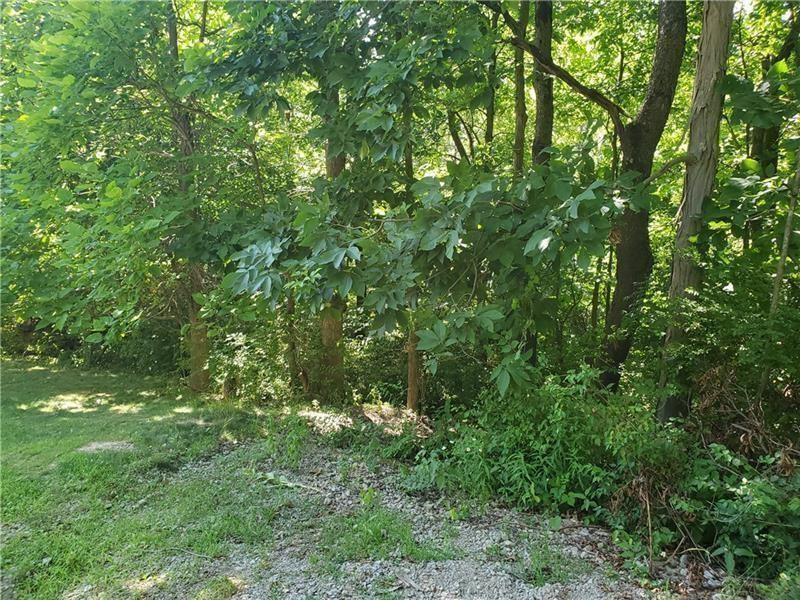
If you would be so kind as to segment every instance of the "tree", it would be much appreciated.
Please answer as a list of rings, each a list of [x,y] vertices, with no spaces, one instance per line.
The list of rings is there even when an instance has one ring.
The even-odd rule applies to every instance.
[[[686,166],[682,199],[678,214],[678,226],[675,241],[669,296],[672,300],[683,297],[690,288],[699,291],[702,273],[696,257],[692,255],[696,248],[695,243],[703,225],[703,209],[714,189],[719,149],[719,130],[723,104],[723,80],[725,76],[731,27],[733,20],[733,2],[723,1],[705,1],[703,8],[703,27],[699,45],[691,112],[688,151],[691,158]],[[659,406],[658,417],[663,421],[686,413],[688,409],[686,395],[672,395]],[[681,327],[674,324],[667,329],[665,345],[669,346],[681,337]]]
[[[664,129],[672,105],[684,51],[687,25],[685,2],[660,0],[659,6],[658,29],[656,48],[647,93],[635,118],[627,124],[622,121],[623,112],[620,106],[597,90],[584,85],[527,40],[521,25],[500,3],[487,2],[490,8],[500,13],[515,35],[512,43],[528,52],[544,71],[560,79],[574,90],[606,111],[613,122],[621,145],[623,170],[635,173],[640,181],[650,176],[656,149]],[[606,385],[617,387],[620,377],[619,368],[627,357],[632,343],[632,321],[627,330],[623,330],[623,319],[631,314],[650,273],[653,261],[649,237],[649,212],[646,206],[638,206],[632,201],[617,221],[614,235],[616,247],[616,283],[606,325],[608,340],[606,348],[607,366],[603,378]]]

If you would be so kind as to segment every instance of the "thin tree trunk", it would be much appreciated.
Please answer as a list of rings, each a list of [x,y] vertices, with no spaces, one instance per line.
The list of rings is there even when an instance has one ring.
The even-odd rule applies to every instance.
[[[553,79],[542,70],[537,63],[534,68],[533,83],[536,100],[535,129],[534,138],[532,146],[532,161],[537,164],[546,164],[550,155],[543,150],[553,145],[553,122],[554,118]],[[552,60],[553,6],[552,0],[536,0],[535,9],[535,32],[534,42],[540,51],[548,60]]]
[[[599,318],[599,312],[600,290],[602,275],[604,256],[600,256],[598,259],[597,264],[591,302],[591,307],[590,320],[592,332],[596,334]]]
[[[611,296],[612,290],[611,283],[614,270],[614,263],[615,253],[613,247],[609,249],[609,254],[606,269],[606,278],[604,294],[604,323],[606,323],[608,319],[608,315],[611,304]]]
[[[453,142],[458,153],[461,159],[469,163],[469,156],[458,132],[458,127],[455,112],[447,110],[447,126]]]
[[[783,235],[780,255],[774,280],[768,317],[768,321],[770,330],[780,302],[781,290],[792,232],[792,224],[797,205],[798,197],[800,193],[800,153],[798,153],[795,174],[790,191],[790,200]],[[757,396],[760,400],[763,395],[769,380],[769,369],[767,366],[763,371]]]
[[[484,141],[488,151],[493,141],[494,137],[495,114],[496,108],[496,78],[497,60],[498,54],[496,48],[494,48],[492,54],[487,73],[488,93],[489,91],[486,109],[486,125]],[[491,30],[496,33],[498,23],[499,15],[494,13],[491,20]]]
[[[420,406],[422,386],[422,373],[420,367],[419,354],[416,349],[419,339],[414,329],[413,322],[409,327],[409,334],[406,347],[407,355],[407,392],[406,405],[407,409],[416,413],[420,413]]]
[[[419,365],[419,355],[416,347],[419,341],[414,329],[414,321],[410,319],[408,339],[406,346],[407,362],[407,395],[406,404],[408,409],[418,413],[420,406],[422,376]],[[406,192],[408,202],[413,201],[413,194],[411,188],[414,182],[413,155],[413,148],[411,142],[413,123],[410,98],[406,97],[404,109],[404,125],[406,140],[406,144],[404,152],[404,169]]]
[[[522,48],[516,47],[514,57],[515,106],[515,131],[513,157],[513,172],[516,177],[520,177],[524,169],[525,145],[525,134],[527,119],[527,114],[525,92],[525,53]],[[530,14],[530,1],[522,0],[519,5],[519,27],[521,36],[525,38]]]
[[[345,389],[343,335],[343,319],[344,301],[336,294],[321,312],[322,369],[318,375],[321,379],[316,382],[317,390],[326,400],[334,402],[344,401]]]
[[[699,46],[690,121],[688,152],[693,158],[686,166],[682,201],[678,217],[679,223],[676,235],[669,295],[670,299],[684,297],[689,288],[699,289],[702,276],[701,268],[692,255],[695,240],[702,228],[702,213],[704,205],[714,189],[719,149],[719,131],[723,104],[722,81],[725,76],[733,14],[734,1],[725,0],[705,0],[703,8],[703,24]],[[657,412],[658,419],[664,421],[688,413],[688,396],[681,394],[671,396],[662,403]],[[683,337],[683,328],[674,322],[667,330],[665,342],[666,348]]]
[[[413,154],[412,134],[413,122],[413,111],[411,102],[408,96],[403,109],[405,143],[404,154],[404,170],[406,194],[406,200],[410,203],[413,199],[412,187],[414,183]]]

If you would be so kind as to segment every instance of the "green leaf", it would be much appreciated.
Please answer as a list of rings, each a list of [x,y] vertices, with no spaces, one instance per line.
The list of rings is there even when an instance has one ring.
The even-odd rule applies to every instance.
[[[63,160],[59,162],[59,166],[64,172],[69,173],[76,173],[81,171],[81,165],[73,161],[69,160]]]
[[[104,337],[102,333],[93,333],[88,336],[85,339],[86,342],[91,344],[100,343],[104,340]]]
[[[510,375],[507,370],[503,369],[499,373],[496,380],[497,387],[501,397],[505,395],[510,383]]]
[[[552,234],[550,230],[546,228],[534,232],[524,248],[523,254],[527,255],[531,253],[535,250],[542,252],[547,249],[552,239]]]
[[[222,280],[221,285],[224,289],[232,289],[240,277],[241,273],[237,271],[228,273],[224,276]]]
[[[419,339],[417,346],[417,350],[423,351],[432,349],[440,345],[440,338],[433,332],[429,330],[421,330],[416,332]]]

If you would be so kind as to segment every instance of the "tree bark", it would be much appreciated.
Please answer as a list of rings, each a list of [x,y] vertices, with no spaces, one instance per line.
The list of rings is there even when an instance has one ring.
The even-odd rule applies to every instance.
[[[191,390],[198,391],[203,391],[207,389],[210,381],[210,376],[207,364],[209,353],[209,346],[207,332],[207,327],[199,315],[200,307],[194,299],[193,294],[198,292],[204,288],[202,266],[193,262],[189,267],[190,291],[188,300],[189,310],[189,356],[190,372],[187,382]]]
[[[532,146],[532,161],[537,164],[546,164],[550,154],[542,151],[552,145],[553,137],[554,104],[553,97],[553,79],[543,71],[537,63],[534,68],[533,83],[536,101],[535,128],[534,138]],[[553,4],[551,0],[536,0],[535,9],[535,24],[534,43],[545,58],[552,61]]]
[[[322,369],[318,376],[326,380],[316,382],[317,391],[326,399],[330,401],[339,402],[343,400],[345,395],[344,350],[342,337],[343,329],[343,311],[346,303],[335,293],[328,305],[321,311],[321,321]],[[332,180],[339,176],[344,171],[346,158],[344,154],[335,152],[332,147],[332,143],[329,139],[326,145],[326,176]],[[333,105],[338,106],[339,102],[339,88],[331,88],[328,97]]]
[[[514,58],[515,106],[515,131],[513,157],[513,172],[516,177],[520,177],[524,168],[525,146],[525,134],[527,119],[527,114],[525,92],[525,50],[516,46]],[[519,9],[518,34],[525,38],[530,14],[530,2],[526,0],[520,0]]]
[[[635,119],[619,131],[623,171],[635,171],[642,180],[650,175],[656,148],[661,138],[673,101],[684,51],[687,26],[685,1],[660,0],[657,42],[647,95]],[[623,329],[623,322],[634,310],[652,269],[653,259],[649,237],[649,211],[643,208],[637,210],[627,207],[618,219],[613,236],[616,241],[616,284],[606,324],[608,339],[606,346],[606,368],[602,378],[607,387],[617,388],[620,378],[619,368],[626,359],[631,348],[634,324],[630,323],[628,329]]]
[[[496,78],[497,60],[498,54],[496,48],[493,50],[487,73],[488,93],[489,91],[486,109],[486,124],[484,140],[487,150],[491,145],[494,138],[494,132],[496,105]],[[491,26],[492,32],[496,32],[498,23],[499,15],[494,13],[491,20]]]
[[[321,379],[316,382],[317,390],[324,399],[334,402],[344,401],[345,391],[344,359],[343,344],[343,317],[344,303],[339,296],[335,295],[321,313],[322,370],[318,375]]]
[[[447,110],[447,123],[448,129],[455,147],[461,159],[469,163],[469,156],[458,132],[458,125],[456,121],[456,116],[453,111]]]
[[[290,377],[290,383],[295,390],[301,390],[305,393],[309,393],[307,375],[300,365],[297,341],[297,334],[295,322],[295,302],[293,292],[288,293],[285,312],[287,321],[286,342],[287,348],[286,359]]]
[[[404,154],[404,169],[405,183],[406,199],[409,203],[413,201],[413,194],[412,187],[414,183],[413,154],[412,132],[413,126],[413,110],[410,97],[410,92],[407,91],[403,109],[403,124],[405,141]]]
[[[422,375],[419,362],[419,354],[416,349],[419,339],[415,331],[414,332],[413,322],[410,326],[408,340],[406,347],[407,355],[407,392],[406,405],[407,409],[416,413],[420,413],[420,403],[422,392]]]
[[[683,195],[678,215],[679,224],[676,235],[669,295],[670,299],[684,297],[689,288],[699,289],[702,277],[701,268],[692,255],[695,240],[702,228],[702,213],[704,205],[714,189],[719,150],[719,132],[723,104],[722,81],[725,75],[728,56],[728,49],[733,16],[734,1],[725,0],[705,0],[703,8],[703,25],[699,45],[690,120],[688,154],[694,158],[687,163],[684,180]],[[676,394],[662,402],[657,412],[658,420],[665,421],[688,413],[688,395]],[[667,330],[665,342],[666,349],[683,336],[682,327],[674,322]]]

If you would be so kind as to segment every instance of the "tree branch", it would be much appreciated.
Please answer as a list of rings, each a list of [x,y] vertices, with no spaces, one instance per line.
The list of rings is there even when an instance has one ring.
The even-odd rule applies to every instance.
[[[511,30],[515,37],[507,41],[516,47],[520,48],[532,56],[540,68],[545,72],[561,80],[576,92],[605,110],[610,116],[618,135],[623,135],[625,127],[622,121],[622,116],[626,114],[622,107],[599,91],[585,85],[580,82],[564,68],[556,64],[546,56],[536,47],[521,36],[520,24],[513,17],[499,2],[487,0],[478,0],[480,4],[486,6],[494,12],[501,15],[505,23]]]

